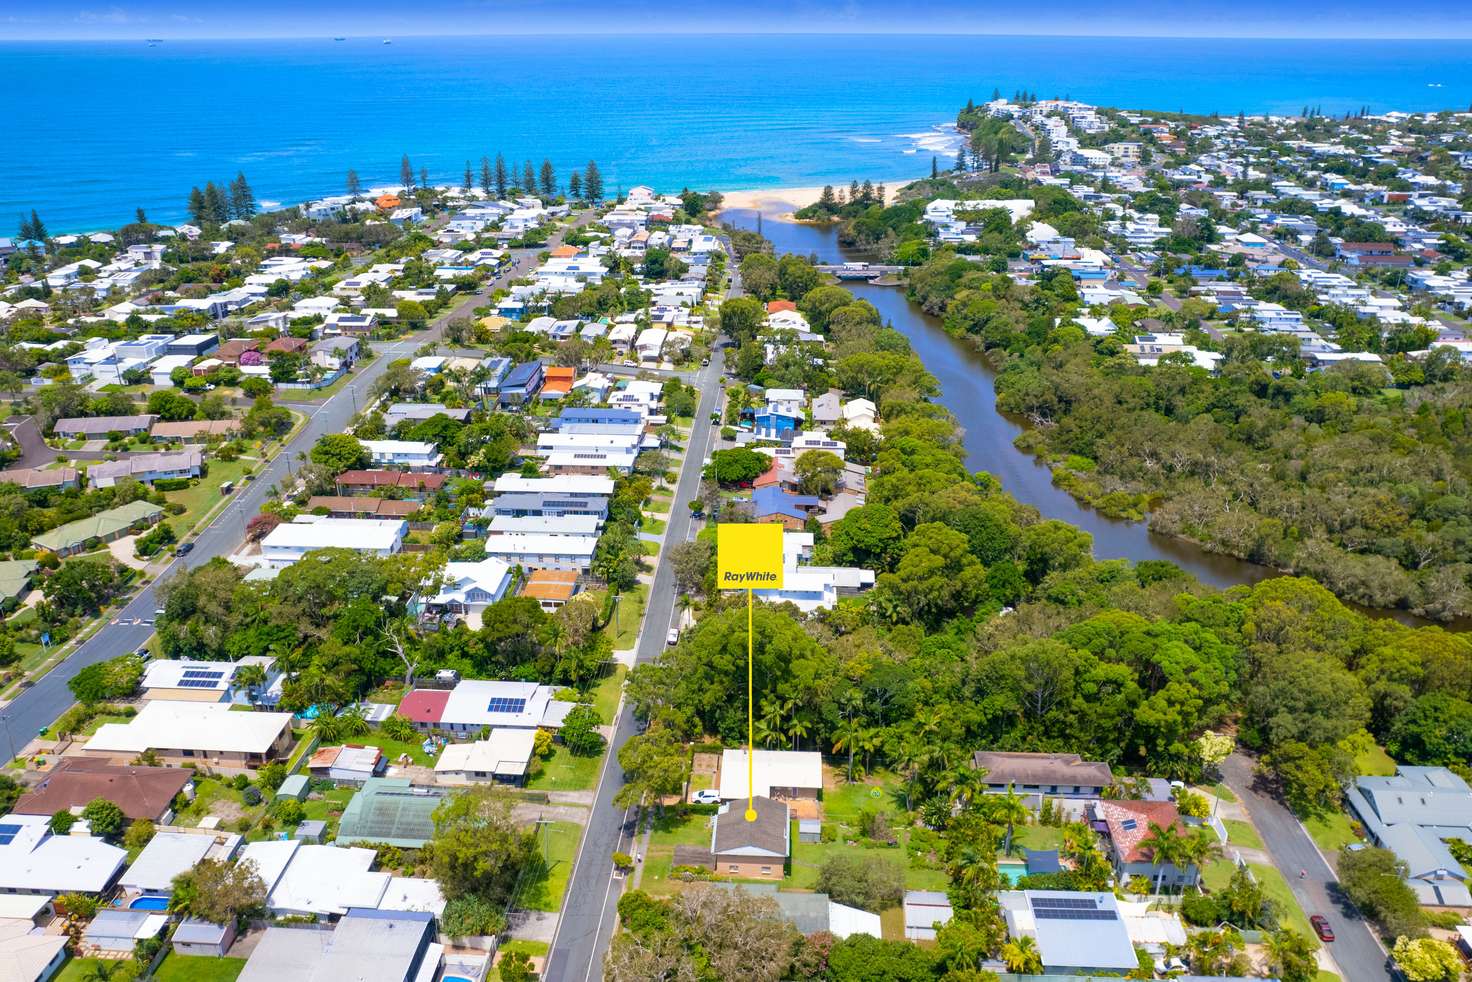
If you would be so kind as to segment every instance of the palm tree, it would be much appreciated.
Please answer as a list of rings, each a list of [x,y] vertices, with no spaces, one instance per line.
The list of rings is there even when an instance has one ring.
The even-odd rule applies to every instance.
[[[337,718],[341,726],[341,732],[344,737],[362,736],[370,732],[371,727],[361,706],[355,704],[342,711]]]
[[[952,804],[958,805],[964,808],[979,792],[983,784],[984,776],[967,760],[962,760],[947,769],[942,778],[948,797]]]
[[[832,747],[832,752],[837,753],[843,750],[847,751],[848,758],[847,765],[847,782],[852,783],[854,778],[853,769],[856,746],[863,732],[863,728],[856,717],[848,717],[841,722],[835,735]]]
[[[109,982],[124,963],[120,961],[98,960],[89,965],[82,977],[82,982]]]
[[[794,715],[786,728],[786,732],[792,740],[794,750],[800,750],[800,740],[809,733],[809,723],[800,716]]]
[[[908,735],[899,739],[888,753],[889,759],[894,768],[905,776],[905,799],[907,811],[913,811],[912,797],[914,785],[925,757],[925,753],[919,741]],[[852,756],[850,756],[850,781],[852,770]]]
[[[770,726],[766,718],[759,718],[754,721],[753,734],[754,742],[765,748],[769,748],[778,741],[780,734]]]
[[[993,821],[1006,824],[1006,833],[1003,852],[1010,856],[1014,832],[1014,824],[1027,824],[1030,813],[1022,797],[1015,793],[1013,784],[1009,783],[1005,794],[990,796],[987,800],[988,811]]]
[[[323,711],[312,721],[311,726],[321,744],[331,744],[339,742],[342,738],[343,727],[338,717],[334,716],[331,712]]]
[[[1180,866],[1183,840],[1173,826],[1166,828],[1153,821],[1149,821],[1147,834],[1139,841],[1140,848],[1151,850],[1151,862],[1155,869],[1155,894],[1161,894],[1165,866],[1170,865]]]
[[[260,687],[265,685],[267,678],[264,668],[258,664],[249,664],[239,667],[235,672],[233,681],[235,685],[244,689],[250,702],[254,704],[259,699]]]
[[[1204,827],[1197,827],[1187,836],[1181,839],[1180,858],[1186,867],[1195,867],[1198,876],[1209,860],[1221,854],[1221,845],[1215,834]]]
[[[1042,974],[1043,964],[1035,939],[1025,934],[1003,945],[1001,951],[1002,959],[1010,973],[1022,975]]]

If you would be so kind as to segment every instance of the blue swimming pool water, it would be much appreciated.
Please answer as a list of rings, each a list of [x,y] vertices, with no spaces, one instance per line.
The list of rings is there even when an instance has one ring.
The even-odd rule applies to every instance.
[[[162,896],[143,896],[133,900],[129,905],[129,909],[136,910],[148,910],[163,911],[168,909],[169,898]]]
[[[472,980],[462,976],[444,976],[441,982],[472,982]]]

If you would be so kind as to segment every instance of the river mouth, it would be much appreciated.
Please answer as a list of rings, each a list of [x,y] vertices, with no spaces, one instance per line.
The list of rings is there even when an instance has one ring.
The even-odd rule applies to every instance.
[[[968,469],[989,471],[1016,500],[1037,508],[1044,518],[1064,521],[1092,534],[1096,559],[1159,560],[1171,562],[1207,585],[1222,589],[1236,585],[1250,585],[1282,574],[1277,570],[1224,554],[1210,552],[1193,542],[1151,531],[1147,523],[1109,517],[1080,502],[1053,483],[1051,467],[1013,445],[1026,426],[997,410],[994,389],[995,371],[973,346],[946,333],[939,321],[906,298],[903,289],[846,280],[840,284],[876,307],[885,321],[904,334],[940,387],[939,403],[949,408],[961,425]],[[777,254],[792,253],[830,264],[876,259],[841,247],[836,224],[797,223],[781,217],[793,210],[775,201],[761,211],[734,208],[721,212],[721,220],[739,228],[760,231],[771,241]],[[1435,624],[1457,630],[1472,628],[1472,622],[1433,622],[1406,611],[1364,607],[1342,600],[1348,606],[1374,617],[1388,617],[1412,626]]]

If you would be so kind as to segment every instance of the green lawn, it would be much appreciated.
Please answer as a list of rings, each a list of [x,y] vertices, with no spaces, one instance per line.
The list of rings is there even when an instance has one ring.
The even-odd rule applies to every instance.
[[[507,953],[515,951],[521,951],[533,957],[546,956],[549,951],[549,945],[544,942],[528,940],[510,940],[498,946],[498,953]],[[498,967],[492,966],[486,978],[486,982],[500,982],[501,978]]]
[[[641,541],[641,550],[643,555],[647,557],[655,557],[659,555],[661,544],[657,542]]]
[[[598,775],[603,759],[602,755],[583,757],[573,756],[565,746],[558,745],[552,758],[546,761],[536,761],[535,772],[525,785],[530,789],[552,791],[590,790],[596,786]]]
[[[61,969],[53,978],[52,982],[80,982],[87,977],[91,968],[103,963],[103,959],[79,958],[74,957],[68,960]]]
[[[1362,840],[1352,832],[1350,817],[1342,812],[1335,812],[1327,815],[1310,817],[1303,823],[1310,836],[1321,851],[1332,858],[1344,846]]]
[[[1263,843],[1255,829],[1250,823],[1242,820],[1227,819],[1222,821],[1227,830],[1229,842],[1239,846],[1256,849],[1263,849]]]
[[[834,821],[855,824],[862,810],[882,810],[894,815],[903,810],[903,786],[898,778],[886,772],[876,772],[864,780],[851,783],[842,783],[834,790],[825,790],[823,797],[823,812],[825,821]]]
[[[642,889],[654,895],[674,893],[674,886],[670,880],[673,852],[676,845],[690,845],[708,847],[710,842],[709,815],[679,815],[671,809],[662,817],[655,815],[653,819],[653,830],[648,851],[644,857],[643,866]]]
[[[1248,867],[1263,889],[1266,896],[1274,902],[1280,912],[1281,919],[1289,926],[1300,932],[1312,936],[1312,931],[1305,915],[1292,893],[1287,880],[1276,868],[1265,864],[1249,863]],[[1228,886],[1235,867],[1231,860],[1217,859],[1208,865],[1201,876],[1207,889],[1213,892],[1223,890]]]
[[[366,735],[348,738],[345,742],[353,744],[378,747],[391,763],[396,763],[402,754],[408,754],[416,765],[432,767],[434,763],[434,758],[424,753],[419,738],[412,741],[398,741],[389,737],[380,730],[376,729]]]
[[[1313,932],[1304,913],[1292,893],[1287,880],[1276,868],[1265,864],[1249,863],[1249,868],[1263,888],[1266,896],[1274,902],[1280,913],[1280,917],[1287,925],[1307,936],[1313,936]]]
[[[1396,765],[1392,758],[1379,746],[1375,745],[1371,749],[1356,755],[1354,761],[1357,773],[1363,776],[1393,776],[1396,772]]]
[[[667,526],[667,521],[657,518],[647,516],[642,519],[641,531],[657,535],[663,534]]]
[[[327,825],[325,839],[329,841],[335,838],[342,814],[348,802],[355,795],[356,788],[337,788],[324,794],[321,798],[310,798],[302,803],[304,811],[304,820],[313,820],[324,821]]]
[[[1050,850],[1061,849],[1063,842],[1062,828],[1037,825],[1030,825],[1014,830],[1014,852],[1024,849],[1039,850]]]
[[[1236,865],[1230,860],[1223,858],[1218,858],[1209,863],[1202,871],[1202,881],[1207,890],[1214,892],[1226,889],[1229,884]]]
[[[219,486],[226,481],[236,482],[238,492],[242,477],[255,462],[242,459],[227,461],[211,459],[208,464],[208,474],[197,481],[193,487],[164,493],[170,503],[182,503],[185,507],[184,513],[168,519],[181,541],[209,511],[223,499]]]
[[[543,849],[543,856],[546,866],[544,875],[523,885],[517,906],[529,909],[551,912],[559,912],[569,882],[582,828],[576,822],[554,821],[538,828],[538,840]]]
[[[806,843],[798,841],[796,823],[793,824],[792,837],[791,875],[783,881],[783,888],[815,890],[822,864],[832,856],[842,853],[851,853],[882,858],[900,866],[905,870],[905,884],[907,889],[924,890],[944,890],[949,882],[944,870],[928,868],[909,856],[907,846],[911,829],[897,829],[898,846],[890,848],[850,844],[841,837],[839,841],[828,843]]]
[[[628,670],[626,666],[620,664],[615,666],[613,671],[601,679],[593,690],[593,705],[603,722],[611,723],[618,705],[623,682]]]
[[[170,952],[161,963],[153,978],[159,982],[233,982],[241,974],[247,959],[240,958],[197,956],[185,956]]]
[[[1238,801],[1236,795],[1223,783],[1219,782],[1212,786],[1211,791],[1216,797],[1225,802],[1234,803]]]
[[[615,650],[626,650],[634,648],[643,619],[649,589],[646,584],[640,583],[630,590],[624,591],[605,630],[613,639],[612,645]]]

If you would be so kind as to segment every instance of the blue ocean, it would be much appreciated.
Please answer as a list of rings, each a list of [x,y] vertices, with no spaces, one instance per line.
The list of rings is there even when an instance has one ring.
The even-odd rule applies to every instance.
[[[596,158],[611,192],[641,182],[661,190],[758,188],[915,177],[954,156],[955,136],[946,128],[963,102],[1021,90],[1108,105],[1210,113],[1323,111],[1467,109],[1472,102],[1472,41],[1165,40],[958,36],[614,36],[351,39],[342,40],[0,44],[0,112],[8,137],[0,162],[0,234],[11,234],[9,217],[35,207],[54,233],[117,226],[143,207],[154,221],[180,221],[190,186],[245,173],[262,202],[287,204],[341,190],[349,167],[368,185],[396,182],[402,154],[438,182],[459,181],[466,161],[502,152],[510,162],[552,160],[562,177]]]

